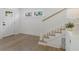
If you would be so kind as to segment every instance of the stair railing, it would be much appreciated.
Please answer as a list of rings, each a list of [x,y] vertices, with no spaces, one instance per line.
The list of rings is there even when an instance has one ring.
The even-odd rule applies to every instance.
[[[67,8],[64,8],[56,12],[42,20],[43,22],[51,18],[52,17],[56,16],[57,15],[66,9]]]

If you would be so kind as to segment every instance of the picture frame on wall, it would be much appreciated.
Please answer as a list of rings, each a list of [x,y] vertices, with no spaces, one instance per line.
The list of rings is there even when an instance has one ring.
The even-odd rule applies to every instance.
[[[24,16],[32,16],[32,12],[28,12],[24,14],[26,15]]]
[[[13,14],[13,12],[11,11],[5,11],[5,16],[12,16]]]
[[[26,11],[25,16],[43,16],[43,11],[36,11],[32,12],[27,12]]]
[[[35,11],[34,14],[34,16],[42,16],[43,14],[43,12],[41,11]]]

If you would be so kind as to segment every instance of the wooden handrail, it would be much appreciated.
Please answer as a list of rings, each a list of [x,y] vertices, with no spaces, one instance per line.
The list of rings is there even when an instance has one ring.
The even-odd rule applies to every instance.
[[[66,9],[67,8],[63,8],[63,9],[58,11],[44,19],[41,21],[45,21],[54,16],[60,13]]]

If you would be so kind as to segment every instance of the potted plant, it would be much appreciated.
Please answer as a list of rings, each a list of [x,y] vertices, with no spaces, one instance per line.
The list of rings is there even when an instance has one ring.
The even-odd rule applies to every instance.
[[[68,22],[70,23],[65,24],[65,26],[68,31],[72,31],[74,27],[74,23]]]

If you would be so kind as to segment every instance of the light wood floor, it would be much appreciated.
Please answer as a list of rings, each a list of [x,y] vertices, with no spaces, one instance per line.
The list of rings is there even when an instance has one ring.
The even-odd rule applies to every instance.
[[[38,44],[39,40],[39,37],[34,36],[30,35],[20,34],[16,34],[18,35],[13,35],[6,37],[2,39],[0,39],[0,51],[65,51],[62,49],[60,49],[47,46],[40,45]]]

